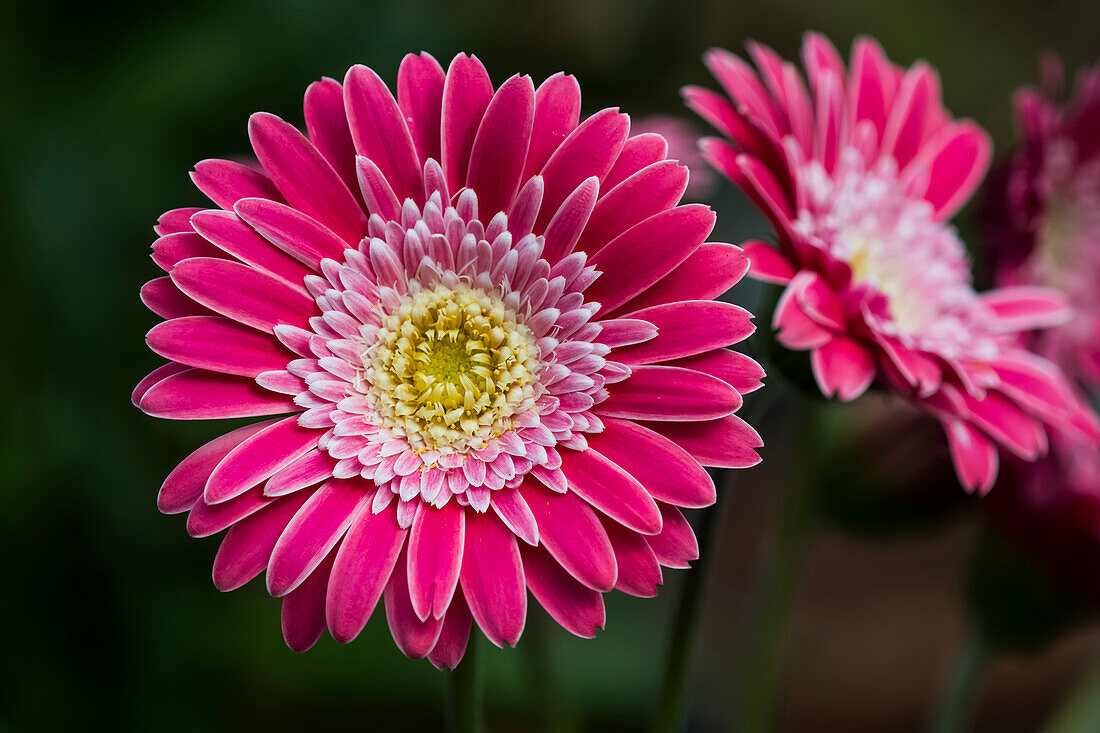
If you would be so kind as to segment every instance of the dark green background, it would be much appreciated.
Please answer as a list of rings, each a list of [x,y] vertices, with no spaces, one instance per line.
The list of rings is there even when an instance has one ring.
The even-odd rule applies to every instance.
[[[402,54],[427,49],[445,64],[459,49],[477,53],[497,84],[516,71],[542,78],[561,69],[579,76],[587,113],[613,104],[632,114],[682,113],[677,88],[686,83],[711,84],[699,58],[713,44],[736,49],[751,36],[792,57],[806,28],[824,30],[845,51],[856,33],[875,34],[895,61],[927,58],[941,70],[948,107],[985,123],[1003,144],[1011,134],[1009,95],[1018,83],[1034,79],[1037,53],[1058,48],[1072,67],[1097,59],[1100,3],[930,0],[909,4],[864,0],[841,2],[618,2],[574,0],[513,6],[503,2],[265,2],[180,4],[6,3],[0,10],[0,204],[2,244],[4,429],[0,442],[0,629],[0,730],[221,730],[384,729],[439,724],[444,678],[426,663],[407,660],[395,649],[380,617],[348,648],[325,639],[306,656],[289,653],[278,634],[278,606],[257,584],[224,596],[208,580],[217,541],[188,539],[181,518],[160,516],[153,501],[161,480],[174,463],[221,427],[147,419],[129,404],[129,390],[158,360],[144,346],[142,335],[157,321],[138,301],[139,285],[159,273],[147,258],[154,220],[165,209],[206,203],[186,177],[196,160],[247,153],[246,119],[262,109],[301,123],[301,96],[307,84],[323,75],[340,78],[351,63],[369,64],[392,84]],[[488,720],[496,727],[526,728],[540,719],[540,691],[552,691],[551,707],[563,722],[622,731],[639,727],[652,705],[677,573],[657,601],[609,597],[609,629],[594,642],[575,640],[533,611],[520,650],[483,650]],[[726,185],[717,199],[720,238],[735,242],[761,230],[759,220]],[[779,430],[763,436],[773,446],[784,440]],[[696,697],[692,705],[705,711],[713,701]],[[544,648],[552,665],[531,661]]]

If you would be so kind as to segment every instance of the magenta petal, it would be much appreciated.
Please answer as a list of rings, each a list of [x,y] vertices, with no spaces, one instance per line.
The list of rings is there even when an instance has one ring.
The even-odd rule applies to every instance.
[[[355,638],[365,625],[387,585],[405,541],[406,530],[400,528],[396,516],[396,502],[392,502],[377,515],[370,512],[363,513],[349,530],[337,555],[327,598],[327,620],[330,633],[338,642],[346,643]]]
[[[235,207],[236,213],[266,239],[287,254],[315,271],[319,271],[319,264],[322,259],[329,258],[341,262],[347,245],[340,237],[316,220],[286,205],[257,199],[242,199]]]
[[[979,431],[960,420],[951,420],[944,425],[954,466],[960,482],[966,490],[984,495],[991,489],[998,473],[999,460],[996,446]]]
[[[607,418],[604,422],[604,432],[587,436],[589,447],[614,463],[640,483],[654,499],[683,507],[699,508],[709,506],[716,501],[715,485],[709,475],[689,453],[666,437],[630,421]]]
[[[284,597],[281,612],[281,623],[284,639],[291,650],[300,653],[307,651],[320,639],[325,627],[325,603],[326,591],[329,583],[332,564],[336,551],[332,551],[296,589]]]
[[[536,225],[536,231],[541,231],[568,196],[587,178],[594,176],[602,180],[610,170],[626,139],[629,128],[629,117],[613,109],[604,109],[578,125],[552,154],[541,171],[545,186],[543,204]]]
[[[228,453],[252,435],[276,422],[269,420],[242,427],[218,437],[195,450],[175,467],[165,480],[158,495],[157,502],[159,510],[166,514],[174,514],[190,510],[201,496],[207,481],[214,469]]]
[[[444,618],[443,626],[435,646],[428,656],[429,661],[438,669],[445,668],[454,669],[462,659],[468,643],[472,624],[472,616],[459,588]]]
[[[606,621],[605,609],[602,594],[579,583],[568,573],[546,552],[539,548],[523,547],[522,554],[526,583],[532,594],[553,619],[571,633],[582,638],[594,638],[597,630],[604,628]]]
[[[765,375],[763,368],[751,358],[741,353],[727,349],[719,349],[700,355],[668,362],[668,366],[677,366],[702,372],[718,378],[734,387],[742,395],[752,392],[763,386],[762,380]]]
[[[578,244],[579,249],[592,254],[634,225],[677,204],[686,189],[688,181],[688,169],[671,160],[663,160],[638,171],[613,189],[607,190],[593,211],[592,216]]]
[[[366,216],[358,202],[333,168],[316,149],[296,128],[273,115],[257,112],[249,120],[249,136],[258,158],[290,205],[322,223],[351,245],[356,245],[366,232]]]
[[[877,372],[874,358],[860,345],[849,338],[839,337],[811,352],[811,365],[814,376],[823,394],[827,397],[837,396],[841,401],[850,401],[862,395],[874,380]]]
[[[243,262],[278,277],[294,287],[301,288],[304,277],[311,274],[310,270],[292,257],[275,247],[234,213],[210,210],[197,213],[193,218],[193,225],[198,233],[224,251]]]
[[[213,312],[197,303],[182,293],[168,275],[148,281],[140,290],[140,297],[142,301],[151,311],[165,319],[196,315],[209,315]]]
[[[633,311],[651,306],[679,301],[700,300],[711,300],[725,293],[743,277],[748,268],[748,261],[742,254],[740,248],[732,245],[719,243],[704,243],[670,273],[648,289],[622,307],[623,311]]]
[[[200,161],[191,175],[192,180],[198,188],[221,208],[227,210],[232,210],[235,203],[242,198],[251,197],[268,199],[282,202],[283,198],[273,183],[264,173],[238,162],[216,159]]]
[[[585,501],[572,492],[558,494],[547,489],[535,481],[528,480],[522,485],[521,490],[538,523],[541,543],[560,564],[576,579],[591,589],[603,592],[614,587],[617,575],[614,555],[607,534],[597,516]]]
[[[711,420],[732,414],[741,406],[741,397],[729,384],[709,375],[677,367],[659,366],[633,366],[629,378],[610,387],[610,397],[592,409],[602,416],[649,420],[688,421]]]
[[[139,408],[148,415],[172,419],[221,419],[235,417],[249,417],[293,412],[299,409],[288,396],[269,392],[249,379],[192,368],[167,377],[148,389],[140,400]]]
[[[673,422],[655,422],[644,425],[667,437],[685,449],[703,466],[730,468],[746,468],[758,464],[761,459],[754,449],[762,447],[763,443],[758,433],[744,421],[734,414],[721,419],[689,423]]]
[[[174,362],[170,362],[153,370],[136,385],[131,395],[132,404],[140,409],[140,403],[146,392],[154,385],[170,376],[187,371],[189,367]]]
[[[441,126],[441,163],[449,190],[457,193],[466,179],[470,154],[483,115],[493,96],[493,87],[487,72],[477,57],[459,53],[452,61],[447,73],[443,90]]]
[[[593,449],[590,441],[588,451],[562,451],[562,470],[568,481],[570,490],[609,517],[635,531],[644,534],[654,534],[660,531],[660,514],[654,501],[643,485],[625,469]]]
[[[657,337],[640,344],[619,348],[614,351],[614,359],[629,364],[648,364],[691,356],[739,342],[753,333],[756,329],[751,322],[752,314],[738,306],[712,300],[692,300],[654,306],[629,313],[627,317],[649,322],[658,329]]]
[[[230,261],[210,258],[195,258],[180,262],[172,272],[173,282],[188,296],[215,311],[246,325],[271,333],[274,326],[282,324],[308,327],[309,318],[317,313],[317,306],[309,296],[287,286],[284,282],[251,267]]]
[[[566,199],[551,219],[544,233],[545,245],[543,256],[549,263],[556,263],[572,252],[577,241],[585,227],[596,203],[599,191],[599,180],[593,176],[582,182]]]
[[[772,247],[762,242],[753,240],[746,242],[742,245],[743,252],[750,262],[749,270],[752,276],[757,279],[778,284],[786,284],[795,276],[796,272],[794,268],[786,258]]]
[[[645,537],[613,522],[605,522],[605,526],[615,554],[618,571],[618,576],[615,589],[637,597],[655,597],[663,580],[663,576],[660,564]]]
[[[998,394],[990,392],[980,399],[964,393],[962,397],[974,425],[983,430],[1005,447],[1023,460],[1032,461],[1047,450],[1046,436],[1041,422],[1030,417],[1015,405]]]
[[[163,236],[177,232],[182,232],[193,231],[190,220],[193,215],[204,209],[197,207],[183,207],[167,211],[159,217],[157,223],[153,228],[155,232],[158,236]]]
[[[465,546],[460,577],[461,587],[473,617],[488,639],[498,647],[506,643],[515,646],[524,629],[527,603],[524,574],[516,538],[495,515],[471,511],[466,518]]]
[[[242,325],[232,320],[217,316],[193,316],[169,320],[156,325],[146,336],[146,342],[153,351],[167,358],[189,366],[247,377],[254,377],[265,371],[284,369],[293,356],[273,337]]]
[[[215,468],[207,482],[204,494],[204,500],[213,505],[230,499],[265,481],[275,473],[289,465],[316,445],[322,432],[299,426],[297,416],[291,416],[272,424],[251,436],[231,451]]]
[[[534,116],[531,140],[521,179],[526,180],[540,171],[553,153],[577,126],[581,107],[581,90],[575,77],[559,72],[545,80],[536,91]]]
[[[412,137],[400,108],[382,79],[370,68],[360,65],[350,67],[345,78],[344,92],[351,133],[357,153],[372,160],[384,174],[400,200],[411,197],[418,201],[422,198],[421,168]]]
[[[441,114],[445,73],[434,57],[427,53],[419,55],[408,54],[404,57],[399,68],[396,89],[398,103],[406,120],[415,145],[421,164],[430,158],[437,161],[441,160],[440,145]]]
[[[371,496],[364,482],[333,479],[322,485],[310,498],[290,522],[274,548],[267,573],[267,588],[272,597],[281,597],[294,589],[309,575],[340,540],[362,510],[368,508]]]
[[[913,161],[910,167],[927,170],[920,176],[928,181],[924,196],[934,207],[937,217],[941,219],[948,219],[971,197],[987,170],[992,156],[992,142],[988,134],[974,123],[966,121],[946,126],[935,141],[930,141],[921,157]]]
[[[479,214],[485,222],[498,212],[508,210],[519,186],[520,179],[530,142],[535,101],[535,91],[529,76],[514,76],[502,85],[489,104],[481,121],[472,147],[465,185],[478,193]]]
[[[538,527],[534,516],[519,490],[515,489],[507,489],[493,492],[490,506],[505,525],[520,539],[533,546],[538,544]]]
[[[1008,332],[1046,328],[1063,324],[1070,320],[1073,315],[1065,294],[1060,291],[1049,288],[1032,286],[999,287],[980,295],[982,303],[994,313],[999,329]]]
[[[209,536],[222,531],[260,510],[275,500],[264,496],[259,486],[254,488],[232,500],[213,505],[207,503],[200,497],[188,514],[186,528],[189,535],[196,538]]]
[[[409,658],[418,659],[427,655],[436,644],[443,625],[443,612],[437,617],[428,615],[426,620],[419,617],[414,610],[410,597],[409,578],[411,571],[405,572],[407,560],[407,548],[403,548],[394,571],[390,573],[390,578],[384,594],[384,602],[386,615],[391,634],[398,648]]]
[[[264,494],[272,497],[281,496],[293,493],[331,477],[337,461],[326,452],[319,449],[313,449],[300,456],[293,462],[278,471],[269,478],[264,487]]]
[[[306,128],[310,141],[338,174],[353,195],[357,191],[354,166],[355,150],[348,124],[348,118],[345,110],[343,89],[339,82],[329,77],[310,84],[305,93],[303,106]]]
[[[153,253],[151,257],[156,265],[169,273],[179,261],[194,257],[212,257],[225,258],[225,253],[194,231],[170,234],[162,237],[155,241],[152,246]]]
[[[408,546],[408,578],[407,583],[412,605],[419,619],[441,618],[448,607],[458,583],[463,554],[466,510],[455,501],[450,501],[439,509],[421,501],[412,525]]]
[[[798,283],[793,281],[781,295],[774,312],[772,326],[776,333],[777,340],[788,349],[801,350],[816,348],[828,343],[834,336],[833,332],[823,326],[808,315],[804,309],[798,297]],[[801,271],[798,276],[808,273]]]
[[[611,170],[602,182],[606,190],[611,190],[627,179],[648,166],[663,160],[667,157],[668,147],[667,141],[660,135],[655,133],[642,133],[628,138]]]
[[[215,587],[224,592],[241,587],[261,573],[267,566],[274,546],[289,522],[309,497],[309,493],[302,492],[285,499],[273,502],[232,526],[222,541],[213,564],[213,579]]]
[[[651,548],[660,564],[667,567],[685,569],[690,567],[690,563],[699,557],[698,543],[690,525],[678,509],[659,502],[663,520],[662,530],[660,534],[644,538]]]
[[[697,249],[713,228],[716,215],[705,206],[690,204],[660,213],[636,225],[606,245],[588,261],[603,273],[586,292],[586,299],[602,303],[601,314],[606,314],[640,294],[671,272]]]

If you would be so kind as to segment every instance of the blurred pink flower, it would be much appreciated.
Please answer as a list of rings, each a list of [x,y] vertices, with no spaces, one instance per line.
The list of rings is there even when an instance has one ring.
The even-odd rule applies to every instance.
[[[753,276],[786,286],[773,318],[779,342],[789,349],[810,350],[813,373],[823,394],[851,401],[877,380],[942,421],[960,481],[968,490],[988,491],[999,466],[997,444],[1027,461],[1047,451],[1047,425],[1097,435],[1097,424],[1055,365],[1021,348],[1016,333],[1065,321],[1068,314],[1062,294],[1040,287],[1002,288],[982,295],[975,292],[964,246],[947,220],[968,200],[986,172],[992,148],[987,133],[970,121],[955,121],[941,103],[938,75],[923,62],[907,70],[891,64],[875,41],[860,38],[854,45],[850,70],[826,38],[809,33],[802,49],[809,90],[797,68],[760,44],[748,45],[757,69],[725,50],[710,51],[704,60],[729,97],[695,87],[685,89],[687,103],[729,138],[703,140],[703,154],[716,168],[742,187],[771,219],[779,235],[778,251],[760,242],[745,245]]]
[[[718,180],[713,169],[708,165],[698,149],[698,136],[691,124],[681,118],[663,115],[652,115],[632,120],[631,129],[635,134],[651,133],[659,135],[664,138],[668,145],[667,157],[678,161],[689,168],[690,180],[685,196],[697,199],[707,198],[713,191]]]
[[[716,493],[704,466],[745,467],[758,463],[759,435],[734,414],[764,374],[755,362],[725,347],[752,333],[749,312],[713,300],[741,278],[748,265],[737,246],[705,242],[715,217],[704,205],[677,205],[688,181],[688,170],[665,158],[665,144],[653,135],[630,136],[628,117],[609,108],[580,122],[580,90],[574,77],[557,74],[536,89],[528,76],[513,76],[496,90],[478,59],[458,54],[446,73],[430,55],[406,55],[398,72],[396,101],[374,70],[356,65],[344,79],[315,82],[305,93],[306,134],[271,114],[253,114],[248,130],[260,169],[218,159],[199,162],[191,178],[219,208],[170,210],[158,221],[152,259],[168,273],[142,288],[143,302],[166,320],[148,332],[149,347],[170,360],[138,385],[133,400],[148,415],[176,419],[278,417],[238,428],[197,449],[169,475],[158,497],[162,512],[188,512],[187,531],[198,538],[228,529],[213,566],[216,587],[233,590],[265,571],[269,593],[283,599],[283,633],[291,649],[306,650],[327,630],[344,643],[361,631],[381,597],[394,640],[405,654],[453,668],[465,653],[472,618],[494,644],[516,644],[525,625],[528,592],[572,633],[589,638],[605,623],[603,593],[615,588],[642,597],[656,594],[664,566],[681,568],[697,557],[698,545],[679,508],[709,506]]]

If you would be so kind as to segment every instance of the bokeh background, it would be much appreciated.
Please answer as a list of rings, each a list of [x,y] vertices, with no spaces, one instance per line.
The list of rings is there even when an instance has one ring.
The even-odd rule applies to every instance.
[[[498,83],[519,70],[540,79],[562,69],[579,76],[588,113],[613,104],[634,115],[685,114],[677,90],[686,83],[711,84],[699,58],[710,45],[738,49],[752,37],[792,58],[806,29],[823,30],[844,50],[858,33],[872,34],[902,64],[924,57],[940,69],[948,108],[986,124],[1001,147],[1012,139],[1010,94],[1018,84],[1036,80],[1038,54],[1054,48],[1072,68],[1097,61],[1100,3],[930,0],[911,3],[711,0],[704,2],[565,0],[512,4],[499,1],[87,3],[42,2],[0,4],[0,229],[4,396],[0,440],[0,629],[0,730],[407,730],[441,725],[444,675],[397,652],[380,617],[348,648],[325,638],[305,656],[288,652],[278,632],[278,607],[257,582],[226,596],[214,590],[208,573],[218,542],[189,540],[180,518],[159,515],[153,497],[170,466],[222,427],[152,420],[129,404],[131,387],[158,362],[141,337],[157,320],[138,301],[139,285],[157,274],[147,255],[155,217],[165,209],[204,203],[186,176],[196,160],[246,153],[248,114],[265,109],[300,124],[303,89],[322,74],[339,78],[353,62],[370,65],[392,84],[402,54],[427,49],[445,64],[459,49],[477,53]],[[700,634],[690,673],[689,726],[701,731],[734,729],[754,588],[771,551],[784,485],[812,473],[828,509],[807,546],[782,655],[777,727],[784,730],[906,731],[922,729],[966,635],[969,560],[985,535],[983,514],[954,485],[936,437],[914,439],[925,428],[914,422],[888,441],[876,426],[894,408],[876,398],[817,414],[823,445],[795,444],[806,403],[780,374],[748,402],[766,443],[763,466],[720,481],[720,535],[713,541]],[[643,727],[655,702],[670,620],[684,574],[670,571],[657,601],[609,596],[607,629],[594,642],[573,639],[534,608],[519,649],[499,651],[480,640],[486,715],[491,730],[634,730]],[[1051,719],[1100,655],[1100,636],[1087,613],[1026,649],[997,655],[977,691],[975,722],[979,730],[1032,730]],[[708,200],[720,211],[718,238],[733,242],[768,233],[764,223],[726,183]],[[742,284],[729,297],[754,308],[770,294]]]

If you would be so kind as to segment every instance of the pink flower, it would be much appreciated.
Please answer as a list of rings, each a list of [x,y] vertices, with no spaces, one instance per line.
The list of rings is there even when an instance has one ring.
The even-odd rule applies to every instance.
[[[1097,434],[1097,425],[1056,366],[1019,346],[1018,332],[1065,321],[1067,311],[1060,293],[1038,287],[1004,288],[980,295],[974,291],[964,246],[947,220],[969,199],[988,166],[991,146],[987,134],[970,121],[954,121],[941,104],[937,75],[921,62],[906,70],[890,63],[876,43],[865,38],[855,42],[849,71],[828,40],[810,33],[802,49],[809,89],[795,66],[760,44],[748,46],[758,70],[726,51],[708,52],[705,61],[731,99],[699,87],[684,90],[688,104],[729,138],[703,140],[704,155],[719,170],[743,188],[771,219],[779,235],[778,251],[758,242],[745,245],[754,277],[785,285],[772,322],[782,346],[811,352],[812,370],[823,394],[848,400],[856,398],[877,380],[938,418],[945,428],[960,482],[969,490],[988,491],[998,472],[997,444],[1025,460],[1033,460],[1047,450],[1047,425]]]
[[[228,432],[189,455],[167,478],[158,498],[162,512],[188,512],[187,531],[198,538],[229,528],[214,563],[214,582],[222,590],[237,588],[264,571],[271,595],[283,598],[283,632],[291,649],[306,650],[327,630],[342,643],[361,631],[381,597],[395,642],[405,654],[453,668],[463,656],[473,619],[494,644],[516,644],[524,628],[528,591],[565,629],[588,638],[605,625],[603,593],[615,588],[639,596],[655,595],[665,567],[686,567],[699,550],[680,508],[710,506],[716,496],[705,466],[754,466],[761,439],[734,414],[764,374],[754,361],[724,348],[753,332],[747,311],[713,300],[741,278],[748,264],[735,245],[705,242],[715,218],[703,205],[676,206],[689,180],[657,135],[630,136],[628,116],[607,108],[579,123],[580,90],[574,77],[556,74],[536,89],[528,76],[513,76],[496,90],[478,59],[458,54],[446,73],[430,55],[406,55],[398,72],[396,101],[375,71],[356,65],[341,84],[329,79],[312,84],[304,95],[307,136],[272,114],[254,114],[248,129],[259,167],[212,159],[197,164],[192,180],[219,208],[169,210],[159,221],[152,259],[168,273],[142,288],[144,303],[167,320],[149,331],[149,347],[170,360],[138,385],[133,399],[149,415],[177,419],[278,416]]]

